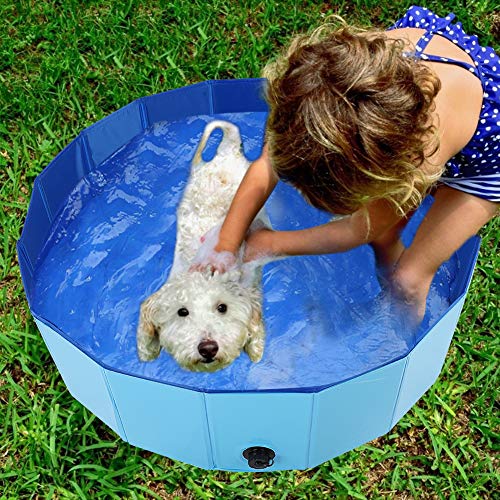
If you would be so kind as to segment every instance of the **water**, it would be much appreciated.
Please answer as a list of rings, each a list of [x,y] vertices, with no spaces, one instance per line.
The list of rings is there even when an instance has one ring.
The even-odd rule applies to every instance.
[[[195,373],[182,370],[165,351],[154,362],[140,363],[136,353],[136,331],[140,303],[165,282],[172,264],[176,232],[176,211],[189,175],[190,162],[206,123],[215,118],[230,120],[240,125],[246,156],[252,161],[260,155],[266,113],[241,113],[191,117],[182,121],[158,124],[141,134],[103,163],[76,186],[58,217],[37,266],[32,308],[36,314],[47,319],[90,356],[109,368],[140,377],[203,390],[299,390],[328,386],[354,377],[404,356],[448,307],[451,289],[458,264],[454,256],[436,275],[429,297],[426,318],[417,333],[406,321],[407,314],[398,311],[391,300],[382,293],[375,277],[372,251],[366,245],[345,254],[295,257],[268,264],[263,273],[263,310],[267,336],[263,360],[254,365],[244,353],[229,367],[214,373]],[[296,191],[280,182],[266,206],[274,228],[284,230],[303,228],[327,222],[330,216],[307,205]],[[205,154],[209,159],[221,135],[214,133]]]

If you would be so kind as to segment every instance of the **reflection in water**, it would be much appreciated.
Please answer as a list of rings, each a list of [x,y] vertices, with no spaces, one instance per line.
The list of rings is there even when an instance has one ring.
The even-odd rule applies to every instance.
[[[140,302],[163,284],[169,273],[175,245],[176,225],[175,213],[189,175],[190,162],[207,121],[217,118],[227,119],[240,125],[246,155],[252,161],[260,155],[266,113],[243,113],[229,115],[191,117],[183,121],[158,124],[135,138],[80,182],[71,194],[56,222],[38,265],[33,310],[37,315],[47,318],[91,356],[112,369],[156,380],[208,390],[298,389],[331,385],[353,377],[404,356],[432,323],[438,319],[449,305],[450,289],[458,267],[455,257],[440,269],[434,281],[428,301],[428,312],[418,332],[408,322],[408,312],[400,310],[390,296],[383,293],[375,277],[373,255],[367,246],[344,254],[295,257],[268,264],[264,269],[263,282],[264,299],[263,308],[267,337],[264,358],[254,365],[244,352],[231,366],[216,373],[193,373],[181,369],[167,353],[150,363],[141,363],[136,356],[136,332]],[[331,217],[312,208],[289,186],[279,183],[266,206],[275,229],[297,229],[327,222]],[[210,158],[220,136],[215,132],[205,154]]]

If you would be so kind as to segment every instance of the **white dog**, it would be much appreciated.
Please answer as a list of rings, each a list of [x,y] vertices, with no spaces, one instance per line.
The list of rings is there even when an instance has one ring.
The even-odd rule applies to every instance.
[[[243,153],[239,131],[236,125],[223,121],[213,121],[206,126],[192,163],[190,178],[177,212],[177,237],[174,260],[170,274],[165,284],[141,304],[137,336],[137,346],[139,358],[144,361],[155,359],[159,354],[162,347],[173,356],[182,367],[194,371],[215,371],[231,364],[245,350],[253,362],[259,362],[263,354],[265,332],[262,320],[260,283],[262,266],[271,259],[263,259],[242,264],[243,244],[236,263],[226,273],[189,271],[189,267],[200,258],[200,253],[213,249],[218,240],[218,232],[237,189],[249,165]],[[201,154],[212,132],[217,128],[223,129],[223,139],[213,160],[206,162],[202,160]],[[262,209],[254,220],[251,228],[269,226],[269,220]],[[205,243],[200,244],[205,234]]]

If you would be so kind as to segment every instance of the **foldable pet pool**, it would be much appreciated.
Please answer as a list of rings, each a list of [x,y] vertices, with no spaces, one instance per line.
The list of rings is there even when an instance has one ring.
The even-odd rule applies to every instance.
[[[165,351],[154,362],[140,362],[136,350],[136,332],[140,303],[165,282],[172,262],[176,231],[176,210],[188,177],[191,160],[206,123],[216,118],[232,121],[240,127],[245,152],[250,161],[260,156],[267,108],[262,96],[263,80],[210,81],[139,99],[85,130],[61,152],[36,179],[23,232],[17,246],[25,290],[34,319],[71,394],[125,440],[145,449],[204,468],[243,471],[311,468],[389,431],[436,379],[440,371],[462,307],[478,253],[480,239],[473,237],[437,271],[429,297],[426,317],[417,332],[405,323],[405,316],[395,313],[375,278],[373,254],[367,246],[339,255],[296,257],[265,265],[263,276],[263,312],[267,335],[263,360],[253,364],[244,352],[231,366],[212,374],[182,370]],[[292,188],[280,182],[265,207],[275,229],[295,229],[327,222],[329,216],[308,206]],[[408,243],[432,200],[428,198],[406,229],[405,238]],[[215,132],[204,154],[212,155],[220,137]]]

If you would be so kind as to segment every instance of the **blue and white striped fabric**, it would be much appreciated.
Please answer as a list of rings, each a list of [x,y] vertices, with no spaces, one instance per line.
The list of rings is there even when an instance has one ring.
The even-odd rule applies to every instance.
[[[415,56],[421,59],[458,65],[470,71],[480,79],[483,87],[483,101],[477,128],[470,142],[456,155],[447,162],[446,169],[441,181],[449,186],[491,201],[500,202],[500,59],[493,48],[480,46],[477,36],[467,34],[463,31],[461,23],[451,24],[456,15],[450,14],[444,18],[438,16],[425,7],[411,6],[404,16],[388,29],[411,27],[426,29],[425,33],[416,45]],[[434,34],[447,38],[467,53],[474,62],[474,66],[464,62],[424,53],[425,48]]]

